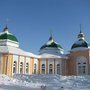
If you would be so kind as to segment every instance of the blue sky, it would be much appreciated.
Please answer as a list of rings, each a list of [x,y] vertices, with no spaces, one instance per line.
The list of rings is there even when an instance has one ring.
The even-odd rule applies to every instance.
[[[13,34],[17,37],[20,43],[20,48],[21,48],[27,51],[32,52],[37,54],[39,50],[39,49],[48,39],[50,35],[50,31],[52,30],[54,39],[62,46],[65,51],[65,53],[69,51],[72,45],[77,39],[76,37],[80,30],[79,25],[82,24],[82,30],[85,35],[88,42],[90,43],[90,5],[90,0],[0,0],[0,31],[2,31],[5,25],[8,24],[8,27]],[[7,18],[10,21],[6,22]]]

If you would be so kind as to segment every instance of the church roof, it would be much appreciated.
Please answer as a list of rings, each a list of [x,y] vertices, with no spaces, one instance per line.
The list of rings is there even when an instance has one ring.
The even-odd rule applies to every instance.
[[[69,58],[67,56],[63,54],[63,55],[58,54],[58,55],[48,53],[44,53],[44,54],[39,55],[39,58]]]
[[[73,44],[71,48],[72,49],[79,47],[84,47],[88,48],[88,43],[84,40],[79,40]]]
[[[61,45],[60,45],[54,41],[53,37],[51,35],[47,43],[44,44],[40,49],[40,50],[48,47],[53,48],[59,48],[57,49],[61,48],[62,49]]]
[[[19,48],[11,46],[0,46],[0,53],[8,53],[18,55],[26,56],[30,57],[34,57],[37,58],[38,56],[32,53],[28,52],[25,51]]]
[[[89,45],[86,40],[85,41],[84,35],[80,29],[80,33],[78,35],[78,40],[72,45],[71,49],[72,49],[80,47],[88,48]]]
[[[4,32],[0,33],[0,40],[6,40],[6,39],[16,42],[18,42],[17,38],[13,35],[10,33],[9,32],[8,28],[6,27],[8,26],[6,26],[3,31]]]

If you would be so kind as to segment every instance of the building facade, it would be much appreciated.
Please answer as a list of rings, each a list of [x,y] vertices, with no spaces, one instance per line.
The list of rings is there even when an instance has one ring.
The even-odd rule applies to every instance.
[[[13,76],[15,74],[51,74],[68,75],[89,75],[90,73],[90,68],[89,70],[90,64],[90,52],[89,45],[86,41],[84,37],[84,35],[80,30],[80,33],[78,35],[78,40],[73,44],[69,53],[68,54],[64,54],[64,51],[62,47],[57,43],[55,41],[53,38],[53,36],[51,35],[48,41],[41,47],[38,55],[32,54],[34,53],[27,52],[19,48],[19,42],[15,36],[9,32],[9,30],[6,26],[2,32],[0,34],[0,73],[3,74],[10,76]]]

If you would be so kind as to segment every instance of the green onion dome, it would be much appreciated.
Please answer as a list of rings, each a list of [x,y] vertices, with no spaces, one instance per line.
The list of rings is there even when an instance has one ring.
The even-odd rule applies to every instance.
[[[5,40],[3,39],[7,40],[6,39],[16,42],[18,42],[17,38],[13,35],[10,33],[9,32],[7,26],[6,26],[3,31],[0,35],[0,40]]]
[[[14,35],[10,33],[7,27],[8,26],[6,26],[3,31],[3,32],[0,33],[0,46],[8,46],[19,47],[19,43],[17,39]]]
[[[40,49],[40,50],[46,48],[50,48],[48,47],[52,48],[56,48],[60,49],[58,48],[62,49],[61,45],[60,45],[54,41],[52,36],[51,35],[47,43],[44,44]]]
[[[80,47],[88,48],[89,45],[88,44],[85,40],[84,38],[84,34],[80,31],[80,33],[78,35],[78,41],[77,41],[72,45],[71,49],[77,48]]]

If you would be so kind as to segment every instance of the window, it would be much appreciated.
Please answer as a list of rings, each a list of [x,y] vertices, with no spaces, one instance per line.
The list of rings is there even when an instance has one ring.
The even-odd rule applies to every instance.
[[[87,75],[87,58],[85,56],[81,56],[77,58],[77,74],[80,75]]]
[[[60,74],[60,64],[57,64],[57,74],[61,75]]]
[[[82,73],[82,69],[81,68],[83,67],[79,66],[78,67],[78,74],[81,74]]]
[[[86,66],[82,66],[82,73],[85,74],[86,72]]]
[[[29,65],[30,64],[26,63],[26,73],[29,73]]]
[[[45,64],[42,64],[42,74],[45,74]]]
[[[79,75],[83,75],[86,74],[86,67],[85,63],[78,65],[78,73]]]
[[[20,74],[23,74],[23,62],[21,62],[20,65]]]
[[[49,74],[53,74],[53,65],[51,63],[49,66]]]
[[[14,61],[13,66],[13,73],[16,73],[17,69],[17,63],[18,62]]]
[[[36,70],[37,66],[35,62],[34,67],[34,74],[36,74]]]

